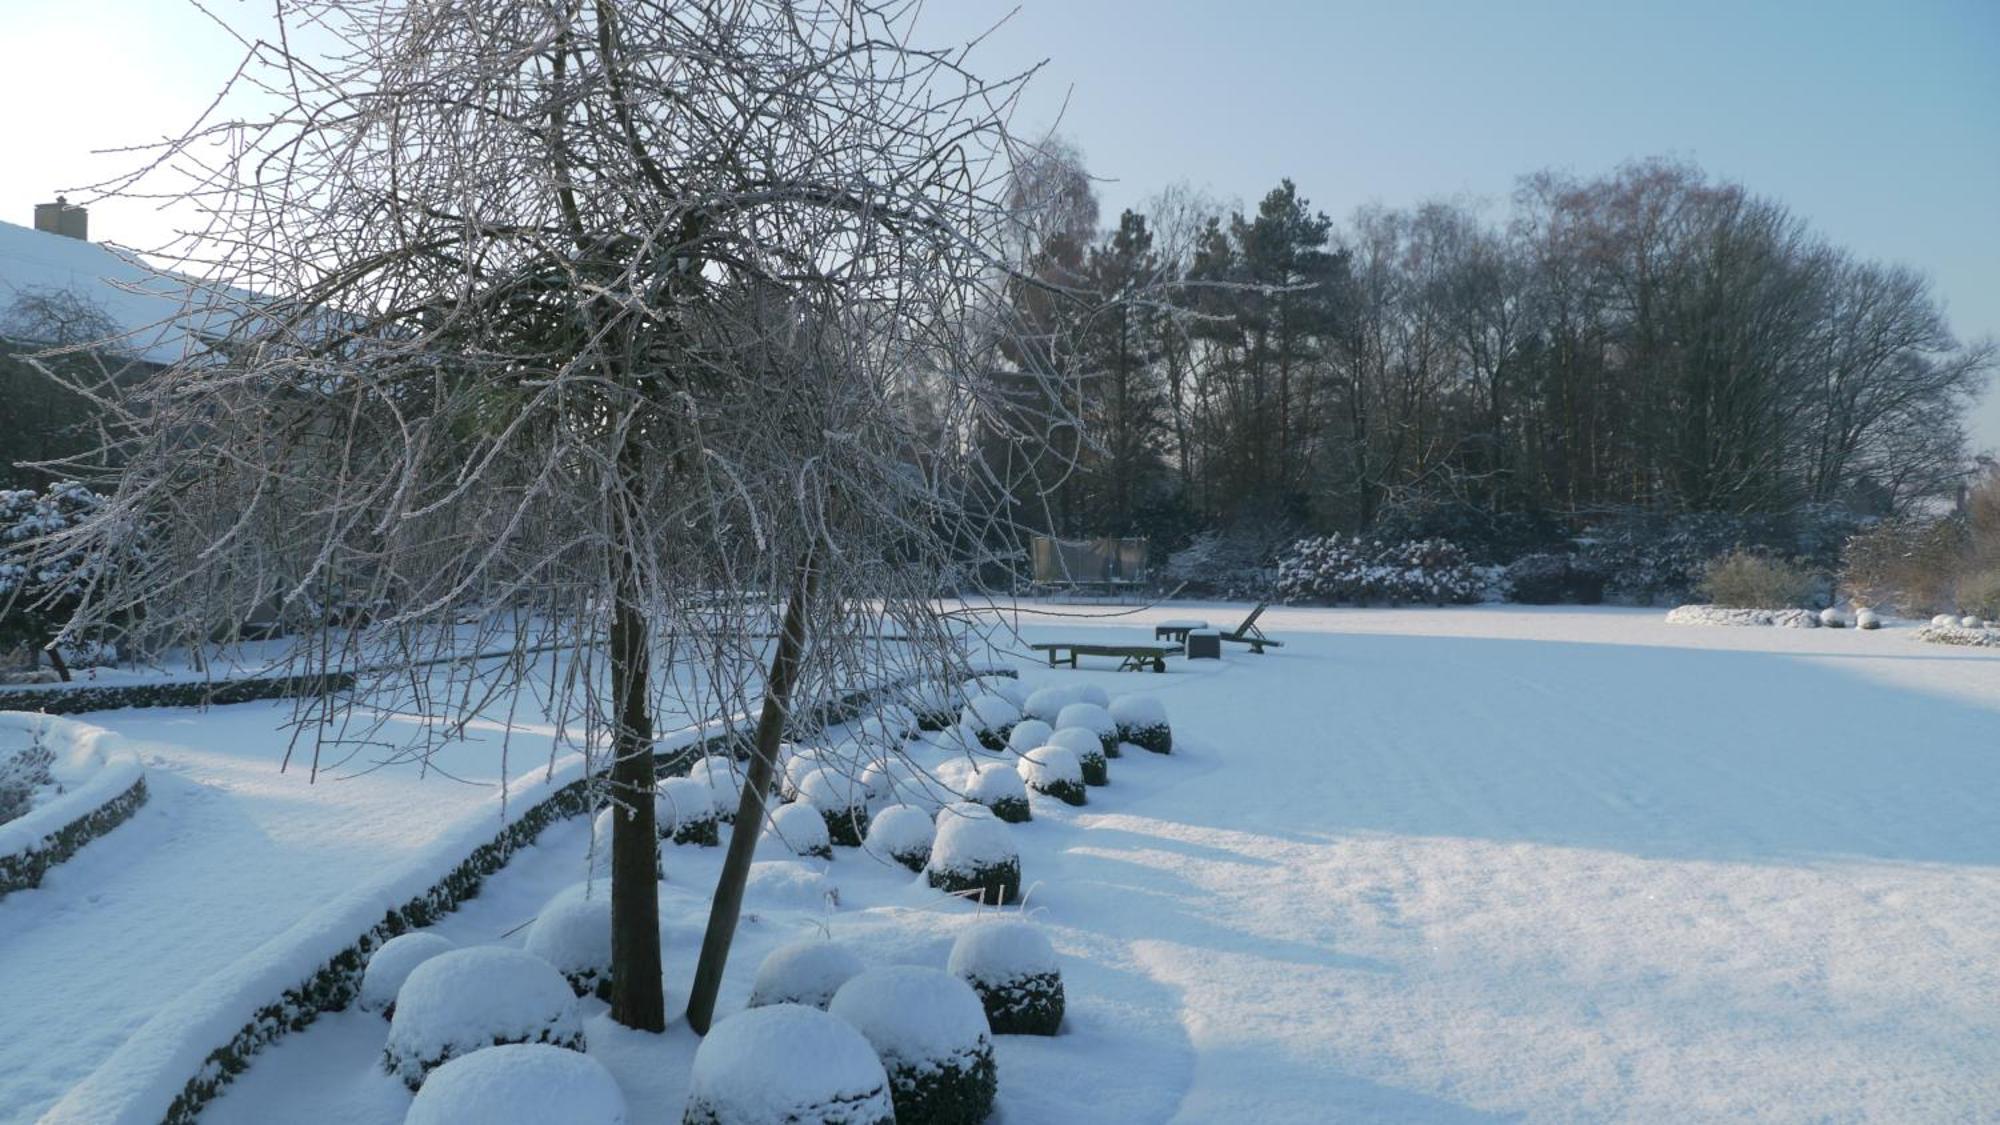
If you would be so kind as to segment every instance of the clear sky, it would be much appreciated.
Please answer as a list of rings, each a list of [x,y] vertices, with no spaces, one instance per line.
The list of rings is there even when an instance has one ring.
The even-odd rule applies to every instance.
[[[927,0],[919,42],[957,42],[1014,13],[973,56],[989,74],[1047,61],[1015,124],[1029,130],[1059,123],[1101,177],[1106,219],[1178,180],[1248,204],[1288,175],[1317,207],[1340,218],[1364,202],[1402,206],[1436,195],[1505,201],[1518,175],[1549,166],[1591,175],[1642,155],[1678,155],[1787,203],[1828,237],[1865,256],[1913,265],[1932,276],[1961,337],[2000,336],[2000,0],[1292,0]],[[192,119],[235,63],[239,49],[191,7],[174,0],[0,0],[0,218],[28,223],[33,204],[122,166],[89,150],[146,140]],[[93,207],[93,235],[137,245],[160,239],[165,220],[134,203]],[[1989,394],[1974,425],[1978,445],[2000,449],[2000,394]],[[208,0],[219,14],[267,13],[269,0]]]

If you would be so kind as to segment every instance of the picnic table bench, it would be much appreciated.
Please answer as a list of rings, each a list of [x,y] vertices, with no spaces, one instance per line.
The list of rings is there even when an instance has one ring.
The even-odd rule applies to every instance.
[[[1165,657],[1180,654],[1183,648],[1180,644],[1139,642],[1123,643],[1062,642],[1041,642],[1030,645],[1034,650],[1046,652],[1051,668],[1066,662],[1072,668],[1077,668],[1079,655],[1112,656],[1123,658],[1118,670],[1142,671],[1149,667],[1156,673],[1165,672]]]

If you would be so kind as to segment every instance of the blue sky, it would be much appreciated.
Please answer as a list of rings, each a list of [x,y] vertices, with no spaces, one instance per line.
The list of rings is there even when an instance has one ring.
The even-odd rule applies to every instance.
[[[1289,175],[1318,208],[1340,217],[1368,201],[1400,206],[1442,195],[1504,202],[1519,174],[1551,166],[1590,175],[1642,155],[1678,155],[1787,203],[1829,238],[1865,256],[1909,264],[1932,276],[1961,337],[2000,336],[2000,0],[1656,2],[1543,0],[1193,3],[1153,0],[928,0],[919,42],[957,42],[1018,10],[974,55],[988,74],[1047,61],[1015,124],[1039,129],[1057,121],[1101,177],[1107,219],[1178,180],[1248,203]],[[0,218],[26,223],[33,203],[116,167],[88,150],[153,137],[195,114],[236,59],[236,48],[194,10],[172,0],[0,0],[0,34],[10,65],[0,69],[0,102],[10,110],[0,129]],[[159,236],[164,220],[139,204],[111,203],[92,211],[95,234],[138,244]],[[2000,395],[1988,395],[1975,425],[1979,445],[2000,449]],[[264,13],[268,3],[210,0],[218,13]]]

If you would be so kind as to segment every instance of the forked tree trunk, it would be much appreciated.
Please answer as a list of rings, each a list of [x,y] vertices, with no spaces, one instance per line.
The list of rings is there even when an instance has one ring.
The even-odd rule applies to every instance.
[[[744,783],[725,861],[716,889],[688,1005],[688,1023],[697,1034],[706,1034],[711,1024],[717,996],[740,913],[745,886],[763,824],[765,800],[775,773],[777,752],[783,736],[800,667],[805,638],[807,608],[816,588],[815,552],[810,549],[801,562],[786,604],[778,645],[772,658],[752,756]]]
[[[619,813],[614,815],[611,845],[612,965],[611,1017],[618,1022],[634,1029],[661,1031],[665,1029],[658,909],[655,777],[648,689],[650,674],[648,621],[639,600],[635,561],[625,550],[632,537],[621,534],[612,557],[615,597],[609,640],[609,666],[616,722],[610,791]]]

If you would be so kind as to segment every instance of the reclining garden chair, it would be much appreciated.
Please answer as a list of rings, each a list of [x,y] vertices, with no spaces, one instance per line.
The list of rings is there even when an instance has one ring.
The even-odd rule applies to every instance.
[[[1249,645],[1253,654],[1261,654],[1266,646],[1273,647],[1283,647],[1282,642],[1268,637],[1257,625],[1258,619],[1268,606],[1268,602],[1259,602],[1235,630],[1219,634],[1221,640]]]

